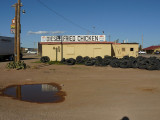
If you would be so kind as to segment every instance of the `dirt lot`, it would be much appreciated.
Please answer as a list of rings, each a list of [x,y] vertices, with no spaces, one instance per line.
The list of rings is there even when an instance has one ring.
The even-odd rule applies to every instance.
[[[65,97],[65,101],[61,103],[44,104],[30,103],[12,99],[8,97],[4,97],[0,96],[0,120],[120,120],[124,116],[128,116],[132,120],[159,120],[160,116],[160,71],[151,71],[136,69],[126,69],[106,67],[89,67],[81,65],[70,66],[64,65],[47,65],[39,63],[32,63],[35,61],[39,61],[38,57],[30,56],[25,56],[25,61],[31,68],[24,70],[9,70],[5,68],[7,62],[0,62],[0,89],[1,89],[9,85],[17,84],[40,83],[53,83],[63,84],[62,90],[66,92],[67,96]]]

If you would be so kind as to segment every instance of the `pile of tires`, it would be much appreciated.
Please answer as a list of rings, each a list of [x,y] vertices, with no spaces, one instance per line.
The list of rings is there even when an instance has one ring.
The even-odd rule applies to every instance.
[[[47,56],[44,56],[40,58],[40,61],[43,63],[49,62],[50,60],[51,59]]]
[[[77,56],[76,59],[76,64],[83,64],[84,62],[84,58],[81,56]]]
[[[75,65],[76,64],[76,60],[72,58],[67,59],[63,58],[61,61],[61,63],[69,65]]]
[[[140,56],[136,58],[134,57],[124,56],[123,58],[119,59],[114,57],[108,56],[104,56],[104,58],[103,58],[100,56],[98,56],[94,58],[86,56],[85,57],[79,56],[77,56],[76,59],[71,58],[67,59],[63,58],[61,61],[61,63],[69,65],[82,64],[86,65],[87,66],[108,66],[108,65],[114,68],[136,68],[150,70],[160,70],[160,60],[158,58],[154,57],[147,58],[145,57]]]
[[[110,66],[114,67],[127,68],[136,68],[150,70],[160,70],[160,60],[155,57],[151,57],[149,58],[143,57],[141,56],[136,58],[127,56],[125,56],[121,59],[113,60],[111,61]]]

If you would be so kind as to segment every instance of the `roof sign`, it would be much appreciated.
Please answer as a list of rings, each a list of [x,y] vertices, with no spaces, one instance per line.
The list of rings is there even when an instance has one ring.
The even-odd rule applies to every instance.
[[[61,41],[66,42],[93,42],[91,41],[96,42],[101,41],[105,41],[105,35],[68,35],[64,36],[41,36],[41,42],[63,42]]]

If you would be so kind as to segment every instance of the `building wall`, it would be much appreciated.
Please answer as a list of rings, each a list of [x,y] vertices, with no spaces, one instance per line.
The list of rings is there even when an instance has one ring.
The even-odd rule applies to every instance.
[[[112,44],[113,49],[112,47],[113,51],[111,52],[115,52],[111,54],[114,54],[112,55],[118,58],[122,58],[124,56],[129,56],[138,57],[138,46],[140,45],[136,44]]]
[[[60,47],[60,45],[42,45],[42,56],[47,56],[51,59],[49,60],[55,61],[56,59],[56,48]],[[57,51],[57,60],[61,60],[61,53]],[[55,49],[54,50],[54,48],[55,48]]]
[[[46,56],[50,57],[51,60],[54,61],[57,59],[59,61],[63,58],[76,58],[77,56],[81,56],[86,57],[84,56],[94,57],[99,56],[104,57],[105,55],[114,56],[118,58],[122,58],[122,57],[127,55],[129,56],[138,57],[138,44],[62,44],[64,45],[58,44],[52,44],[48,45],[46,44],[42,44],[42,56]],[[62,51],[64,52],[61,52]]]
[[[52,61],[56,60],[56,57],[59,62],[61,59],[62,54],[61,51],[63,51],[63,58],[75,58],[80,55],[81,56],[85,57],[86,56],[93,57],[100,56],[105,57],[103,56],[107,55],[111,56],[111,44],[63,44],[62,48],[61,45],[42,45],[42,56],[49,56]],[[57,48],[57,52],[56,51]],[[55,54],[57,53],[57,55]]]
[[[155,51],[153,52],[160,51],[160,47],[153,50]]]

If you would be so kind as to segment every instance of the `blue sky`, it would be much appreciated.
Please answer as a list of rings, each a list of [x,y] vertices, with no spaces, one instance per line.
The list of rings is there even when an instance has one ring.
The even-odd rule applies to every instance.
[[[160,44],[160,0],[40,0],[44,4],[49,8],[47,8],[39,2],[39,0],[20,0],[24,6],[20,9],[25,9],[26,14],[21,14],[21,24],[22,28],[21,39],[22,47],[34,47],[34,43],[40,41],[40,36],[57,35],[77,35],[98,34],[102,34],[102,30],[105,33],[107,41],[109,41],[109,34],[110,36],[110,41],[113,41],[117,39],[121,42],[128,39],[129,42],[136,42],[141,43],[142,33],[144,37],[144,48],[152,45],[156,45]],[[14,17],[15,13],[15,9],[10,6],[14,4],[19,0],[1,0],[0,7],[0,36],[13,36],[15,35],[10,33],[10,29],[11,21]]]

